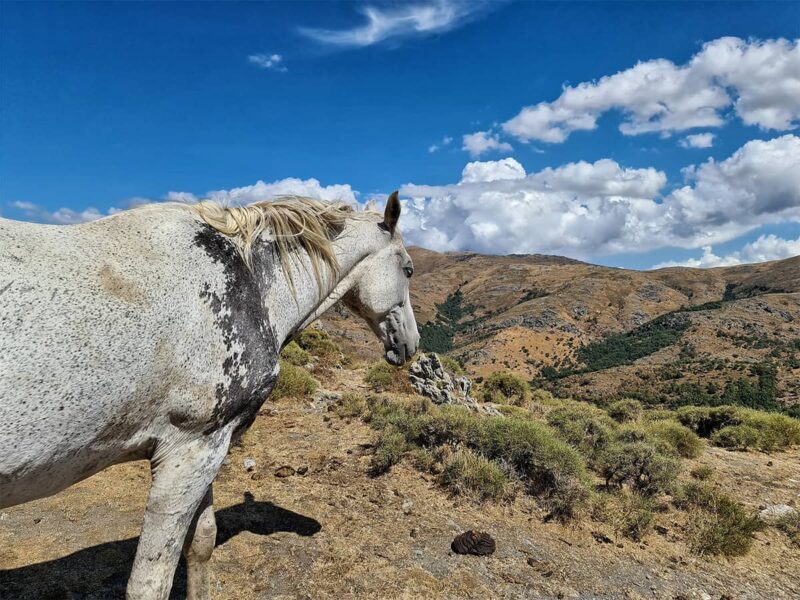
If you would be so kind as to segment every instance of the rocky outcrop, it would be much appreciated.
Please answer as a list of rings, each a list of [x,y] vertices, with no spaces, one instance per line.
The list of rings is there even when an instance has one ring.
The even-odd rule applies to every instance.
[[[502,414],[492,403],[478,403],[471,395],[472,383],[467,377],[459,376],[447,370],[443,365],[438,355],[434,353],[424,354],[409,367],[410,382],[415,391],[438,405],[449,404],[456,404],[464,406],[475,412],[496,416]]]
[[[424,354],[409,367],[410,382],[417,393],[430,399],[437,404],[470,404],[475,402],[470,396],[472,384],[468,378],[458,376],[447,371],[442,364],[438,355],[434,353]]]

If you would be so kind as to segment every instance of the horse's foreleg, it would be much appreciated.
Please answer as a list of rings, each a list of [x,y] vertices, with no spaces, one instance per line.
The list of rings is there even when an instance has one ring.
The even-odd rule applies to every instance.
[[[193,521],[185,540],[183,549],[187,567],[187,600],[210,600],[210,592],[209,563],[215,544],[217,530],[213,507],[212,486],[209,486],[205,495],[197,510]]]
[[[127,589],[128,600],[166,600],[170,592],[174,575],[186,535],[195,514],[206,496],[210,485],[216,475],[227,452],[230,439],[230,431],[224,432],[220,431],[203,438],[192,440],[173,447],[163,456],[157,456],[153,461],[153,477],[137,552]]]

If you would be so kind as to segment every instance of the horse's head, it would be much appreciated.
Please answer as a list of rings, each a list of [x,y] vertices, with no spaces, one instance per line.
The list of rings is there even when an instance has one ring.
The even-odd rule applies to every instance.
[[[394,192],[389,198],[385,209],[383,221],[377,224],[379,239],[376,250],[364,261],[363,269],[357,281],[343,299],[346,305],[357,314],[364,318],[384,345],[386,361],[395,365],[401,365],[413,356],[419,345],[419,335],[409,295],[409,281],[413,273],[413,264],[404,246],[400,232],[396,229],[401,210],[398,194]]]

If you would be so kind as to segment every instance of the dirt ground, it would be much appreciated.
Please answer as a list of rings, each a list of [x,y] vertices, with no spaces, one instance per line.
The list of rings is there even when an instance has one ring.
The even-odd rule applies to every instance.
[[[606,526],[586,519],[571,526],[543,522],[543,514],[529,498],[518,498],[512,505],[476,504],[447,496],[431,477],[403,464],[379,478],[366,475],[373,432],[361,422],[345,422],[329,413],[324,395],[314,402],[283,401],[268,404],[240,445],[232,449],[214,487],[219,533],[211,567],[214,599],[469,598],[562,598],[775,599],[800,597],[800,552],[773,528],[760,532],[749,555],[734,559],[696,557],[687,551],[680,515],[667,507],[656,518],[664,533],[652,532],[639,544],[618,536]],[[52,497],[6,509],[0,515],[0,599],[11,600],[122,598],[134,554],[150,476],[145,462],[113,467]],[[716,467],[721,481],[749,506],[800,502],[800,453],[731,453],[712,447],[697,462]],[[449,550],[453,536],[468,529],[487,530],[497,541],[497,553],[488,557],[460,556]],[[185,596],[185,574],[180,566],[172,598]],[[244,468],[245,457],[256,461],[252,472]]]

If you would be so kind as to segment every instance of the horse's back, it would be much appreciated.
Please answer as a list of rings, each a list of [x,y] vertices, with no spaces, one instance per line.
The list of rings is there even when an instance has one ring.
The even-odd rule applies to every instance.
[[[202,339],[203,319],[208,319],[196,280],[185,277],[190,262],[202,263],[190,240],[197,223],[184,211],[173,210],[156,220],[144,209],[81,226],[49,226],[0,220],[0,506],[54,492],[117,461],[143,456],[152,442],[153,432],[167,417],[158,405],[180,386],[212,384],[207,363],[190,355],[199,355],[199,346],[214,347],[214,339]],[[31,491],[18,483],[28,480],[38,489]],[[192,331],[192,339],[180,339],[184,331]],[[202,272],[203,264],[194,264],[194,269]]]

